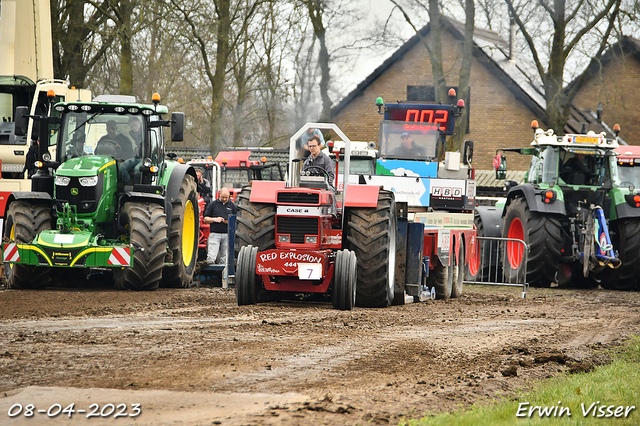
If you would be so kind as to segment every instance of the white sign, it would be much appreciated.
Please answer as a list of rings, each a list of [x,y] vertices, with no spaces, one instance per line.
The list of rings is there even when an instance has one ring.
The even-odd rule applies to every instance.
[[[74,238],[74,234],[56,234],[54,237],[54,243],[64,244],[68,244],[73,243]]]
[[[448,230],[442,230],[438,232],[438,234],[437,247],[443,251],[447,251],[447,253],[450,249],[450,231]]]
[[[285,215],[308,216],[320,216],[328,214],[326,208],[322,207],[295,206],[277,206],[277,215]]]
[[[298,275],[299,279],[304,280],[318,280],[322,278],[322,264],[318,263],[298,263]]]

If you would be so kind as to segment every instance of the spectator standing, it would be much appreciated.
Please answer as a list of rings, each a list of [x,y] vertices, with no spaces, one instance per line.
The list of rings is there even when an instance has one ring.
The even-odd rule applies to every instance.
[[[223,272],[223,285],[226,285],[227,277],[227,271],[228,237],[228,217],[237,213],[237,205],[230,200],[230,193],[228,188],[221,188],[218,199],[212,201],[207,207],[204,214],[204,223],[210,225],[210,233],[208,241],[207,254],[207,262],[210,264],[216,264],[216,260],[219,256],[219,264],[225,265]]]
[[[196,171],[197,179],[197,188],[198,192],[205,202],[206,207],[211,201],[212,193],[212,189],[210,184],[208,180],[203,177],[203,173],[201,169],[197,167]]]

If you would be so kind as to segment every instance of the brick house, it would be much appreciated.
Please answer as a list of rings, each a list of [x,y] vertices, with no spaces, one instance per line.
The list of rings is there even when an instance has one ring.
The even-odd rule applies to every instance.
[[[640,145],[640,115],[636,102],[639,91],[640,73],[640,40],[628,37],[624,37],[604,54],[599,64],[595,64],[588,69],[589,76],[582,85],[574,100],[574,104],[584,106],[597,111],[598,103],[602,103],[602,120],[610,124],[619,123],[622,129],[620,136],[630,145]]]
[[[474,140],[474,162],[475,169],[486,170],[492,169],[492,160],[498,148],[528,146],[533,136],[530,124],[532,120],[537,119],[542,127],[547,128],[543,120],[545,100],[539,84],[535,78],[535,71],[527,69],[524,62],[511,59],[509,45],[498,35],[492,31],[476,28],[474,32],[473,58],[469,83],[471,96],[465,102],[469,112],[468,130],[464,139]],[[418,35],[414,35],[367,77],[351,92],[332,108],[332,120],[353,140],[377,141],[379,116],[375,104],[376,98],[380,96],[388,103],[398,101],[434,101],[429,97],[432,81],[431,65],[428,54]],[[447,87],[457,87],[464,27],[462,23],[443,18],[442,52]],[[602,131],[593,112],[572,107],[571,116],[565,132],[577,132],[584,129]],[[526,170],[530,157],[507,153],[508,166],[510,170]],[[429,24],[419,30],[422,37],[429,40]]]

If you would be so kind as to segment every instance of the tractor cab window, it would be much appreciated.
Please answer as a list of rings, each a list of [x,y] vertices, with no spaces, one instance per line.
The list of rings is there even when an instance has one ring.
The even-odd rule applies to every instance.
[[[161,133],[161,128],[155,127],[151,129],[150,134],[150,153],[149,157],[151,160],[152,164],[156,165],[160,163],[160,158],[162,157],[162,153],[160,152],[162,145],[160,142],[163,137]]]
[[[599,186],[606,182],[610,182],[610,170],[608,157],[601,155],[594,151],[567,149],[559,152],[560,162],[560,177],[566,184],[575,185],[595,185]]]
[[[382,121],[379,134],[378,148],[380,157],[392,159],[421,160],[427,161],[436,159],[437,151],[437,144],[440,139],[440,132],[431,125],[423,125],[418,123],[410,124],[404,122],[390,121]]]
[[[375,164],[374,159],[369,157],[365,158],[358,158],[350,157],[350,174],[354,174],[361,175],[359,174],[367,175],[374,174],[375,170]],[[338,173],[342,174],[344,170],[344,163],[341,156],[338,162]]]
[[[640,161],[637,162],[633,161],[617,161],[617,177],[615,181],[618,186],[627,187],[631,185],[635,188],[640,188]]]
[[[80,112],[76,113],[68,112],[65,116],[61,130],[61,140],[62,144],[61,161],[84,155],[103,155],[110,156],[119,161],[140,158],[142,154],[141,143],[144,137],[144,119],[139,115],[129,115],[113,113],[105,113],[101,112],[95,113]]]
[[[225,186],[232,188],[241,188],[249,182],[250,178],[250,172],[248,168],[238,169],[232,169],[228,168],[222,171],[222,179]]]
[[[550,183],[555,181],[557,176],[558,162],[558,153],[557,148],[549,147],[543,150],[540,155],[540,159],[542,168],[541,171],[536,172],[541,174],[541,183]],[[533,161],[532,166],[533,168]]]

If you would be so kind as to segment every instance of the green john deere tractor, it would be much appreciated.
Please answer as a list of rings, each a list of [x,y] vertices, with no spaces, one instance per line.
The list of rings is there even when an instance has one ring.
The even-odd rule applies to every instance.
[[[101,96],[90,102],[66,102],[48,105],[48,112],[41,116],[29,116],[25,108],[18,107],[16,115],[16,133],[25,132],[29,118],[33,119],[39,134],[49,136],[39,138],[37,172],[32,179],[32,192],[13,192],[6,203],[3,228],[3,258],[8,288],[41,288],[56,282],[66,282],[98,273],[113,278],[117,289],[153,290],[159,287],[188,287],[192,280],[196,259],[199,229],[198,198],[194,168],[177,162],[165,160],[164,127],[171,127],[171,141],[183,141],[184,113],[172,113],[170,121],[162,117],[169,112],[166,106],[159,105],[160,97],[154,93],[153,104],[138,104],[132,96]]]

